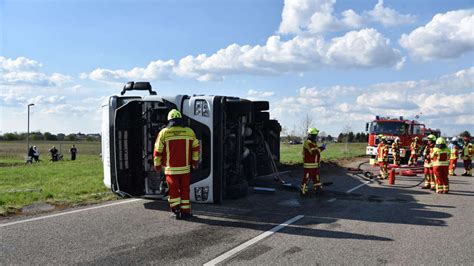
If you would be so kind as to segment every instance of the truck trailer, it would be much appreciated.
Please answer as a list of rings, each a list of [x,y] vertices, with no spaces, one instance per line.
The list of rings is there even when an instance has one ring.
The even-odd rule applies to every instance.
[[[120,95],[114,95],[107,98],[102,105],[102,154],[104,174],[104,184],[121,197],[133,197],[166,198],[166,184],[162,175],[153,169],[153,147],[159,131],[167,125],[167,114],[172,109],[177,109],[182,113],[185,124],[193,129],[200,144],[200,155],[199,168],[191,173],[190,199],[194,202],[209,203],[222,203],[223,199],[244,197],[248,190],[248,182],[257,176],[272,174],[275,170],[275,165],[280,159],[280,137],[281,127],[277,120],[270,119],[268,101],[252,101],[236,97],[207,95],[177,95],[166,97],[157,95],[148,82],[127,82]],[[142,96],[125,95],[126,92],[134,90],[148,91],[150,95]]]

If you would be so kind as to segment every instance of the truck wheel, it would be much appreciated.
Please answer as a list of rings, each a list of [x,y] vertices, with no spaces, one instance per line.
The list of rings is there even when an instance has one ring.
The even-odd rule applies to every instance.
[[[269,110],[269,102],[267,101],[256,101],[252,102],[252,103],[254,111],[265,111]]]
[[[227,112],[230,113],[237,113],[239,114],[248,113],[252,111],[252,103],[249,101],[228,101],[226,102]]]
[[[244,197],[248,194],[248,182],[245,180],[241,180],[240,183],[233,185],[227,186],[225,193],[225,198],[230,199],[236,199]]]

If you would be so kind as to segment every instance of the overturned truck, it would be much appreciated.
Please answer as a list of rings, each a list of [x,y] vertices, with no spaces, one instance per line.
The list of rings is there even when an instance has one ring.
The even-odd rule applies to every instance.
[[[120,95],[111,96],[102,104],[102,155],[104,171],[104,184],[119,196],[142,196],[154,198],[164,198],[166,193],[164,180],[160,173],[153,170],[153,147],[158,133],[167,123],[167,114],[172,108],[181,111],[185,123],[194,130],[201,144],[199,168],[191,173],[190,199],[195,202],[212,203],[220,203],[226,198],[236,198],[246,196],[248,189],[248,182],[255,177],[272,173],[275,169],[275,164],[280,158],[280,135],[281,127],[277,120],[269,119],[269,103],[265,101],[252,101],[235,97],[196,95],[178,95],[170,97],[162,97],[157,95],[148,82],[129,82],[124,87]],[[148,96],[125,96],[126,91],[143,90],[150,91]]]

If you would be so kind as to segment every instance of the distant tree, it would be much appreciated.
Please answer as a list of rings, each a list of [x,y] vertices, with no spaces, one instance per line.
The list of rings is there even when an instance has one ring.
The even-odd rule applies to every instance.
[[[76,141],[77,139],[77,138],[76,134],[69,134],[66,136],[66,140],[72,141]]]
[[[301,124],[301,128],[302,132],[301,136],[303,137],[307,136],[308,129],[313,126],[313,119],[307,112],[303,118],[302,117]]]
[[[334,138],[329,134],[326,138],[326,141],[331,142],[332,142]]]
[[[355,141],[355,136],[353,132],[351,131],[348,133],[347,140],[350,144],[351,143]]]
[[[346,134],[340,133],[337,138],[337,142],[341,143],[345,141],[345,135]]]
[[[38,132],[31,132],[30,135],[30,139],[33,140],[44,140],[44,136],[41,132],[37,131]]]
[[[44,140],[53,141],[57,140],[58,139],[57,136],[49,132],[45,132],[44,135]]]
[[[3,135],[5,140],[18,140],[19,138],[17,134],[13,133],[6,133]]]
[[[86,141],[94,141],[95,139],[95,138],[91,136],[87,136],[86,139]]]
[[[57,139],[60,141],[66,140],[65,139],[66,135],[62,133],[58,133],[57,135]]]

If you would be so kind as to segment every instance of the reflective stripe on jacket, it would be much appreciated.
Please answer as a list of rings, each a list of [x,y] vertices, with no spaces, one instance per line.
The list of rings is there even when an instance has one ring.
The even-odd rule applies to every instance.
[[[174,126],[161,130],[155,143],[154,154],[154,166],[164,166],[164,172],[168,175],[190,173],[191,163],[199,161],[199,142],[196,138],[194,131],[191,128],[178,126]]]
[[[324,150],[324,148],[320,147],[318,147],[316,143],[315,143],[310,140],[305,140],[303,146],[303,159],[304,165],[303,163],[304,168],[319,168],[320,166],[320,152]]]
[[[450,151],[447,147],[445,148],[434,148],[430,155],[432,162],[432,166],[449,166],[449,163]]]

